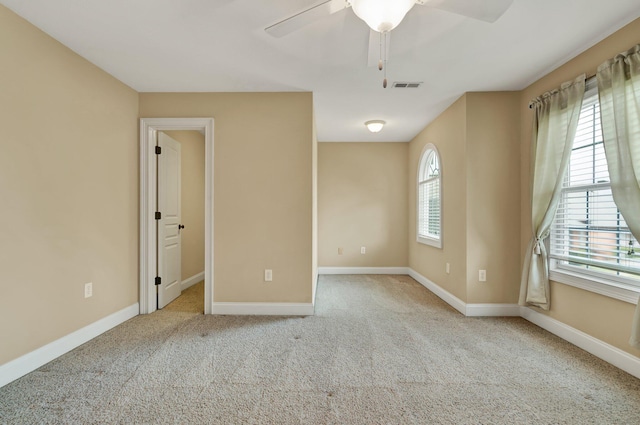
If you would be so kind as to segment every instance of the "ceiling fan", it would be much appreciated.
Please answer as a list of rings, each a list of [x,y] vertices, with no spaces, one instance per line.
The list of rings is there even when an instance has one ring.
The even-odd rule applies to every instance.
[[[369,44],[369,64],[372,65],[372,47],[379,43],[380,56],[378,62],[378,68],[382,70],[386,61],[388,46],[389,32],[397,26],[408,12],[416,5],[447,11],[456,14],[488,22],[495,22],[512,4],[513,0],[326,0],[283,19],[276,23],[265,28],[266,32],[272,36],[278,38],[288,35],[326,16],[351,8],[358,17],[367,23],[371,30]],[[387,86],[385,74],[383,88]]]
[[[430,8],[438,9],[487,22],[495,22],[512,4],[514,0],[325,0],[311,7],[291,15],[265,28],[266,33],[278,38],[285,36],[302,28],[325,16],[337,13],[352,7],[357,15],[372,27],[371,23],[379,12],[374,9],[380,6],[389,10],[394,14],[402,14],[392,28],[385,27],[372,29],[379,32],[389,31],[399,23],[407,12],[416,4]],[[364,16],[375,16],[371,19]]]

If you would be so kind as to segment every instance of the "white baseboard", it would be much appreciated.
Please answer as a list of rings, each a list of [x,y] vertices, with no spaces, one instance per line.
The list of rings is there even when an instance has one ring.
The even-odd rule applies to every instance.
[[[520,317],[552,333],[597,357],[619,368],[636,377],[640,378],[640,359],[626,352],[546,315],[539,313],[533,309],[515,304],[467,304],[436,284],[412,269],[409,269],[409,275],[428,289],[464,315],[476,317],[483,316],[509,316]]]
[[[134,304],[97,321],[48,344],[18,358],[0,366],[0,387],[1,387],[33,371],[60,356],[68,352],[92,339],[139,314],[139,303]]]
[[[471,317],[520,317],[520,306],[517,304],[502,304],[494,303],[472,304],[466,303],[466,316]]]
[[[640,379],[640,358],[634,356],[568,325],[546,315],[527,307],[521,307],[521,317],[573,344],[636,377]]]
[[[467,316],[519,316],[640,379],[640,359],[628,353],[546,315],[539,313],[533,309],[512,304],[467,304],[447,291],[412,269],[408,268],[392,268],[369,268],[318,268],[319,274],[407,274],[461,313]],[[0,366],[0,387],[5,385],[21,377],[116,326],[139,314],[139,304],[136,303],[18,358]],[[276,315],[305,316],[314,314],[314,303],[235,303],[213,302],[213,314],[242,315]],[[392,273],[382,273],[379,269],[393,269]]]
[[[314,315],[314,305],[311,303],[261,303],[257,302],[253,303],[235,302],[214,302],[212,314],[223,315],[262,315],[285,316],[307,316]]]
[[[203,270],[202,272],[201,272],[186,279],[182,281],[181,282],[181,290],[185,290],[191,286],[204,280],[204,276],[205,274]]]
[[[464,315],[466,315],[466,303],[428,279],[419,273],[414,270],[409,268],[408,271],[409,276],[410,276],[421,284],[440,298],[455,309]]]
[[[409,268],[405,267],[318,267],[318,274],[327,275],[363,274],[376,274],[399,275],[409,275]]]

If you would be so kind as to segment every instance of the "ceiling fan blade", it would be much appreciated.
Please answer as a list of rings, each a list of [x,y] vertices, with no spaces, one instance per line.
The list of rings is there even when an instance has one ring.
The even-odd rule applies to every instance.
[[[333,14],[350,6],[346,0],[326,0],[321,3],[293,15],[265,28],[265,31],[272,36],[278,38],[282,37],[300,29],[312,23],[321,18]]]
[[[447,11],[464,16],[492,23],[502,16],[511,5],[514,0],[417,0],[416,4],[421,4],[425,6]]]

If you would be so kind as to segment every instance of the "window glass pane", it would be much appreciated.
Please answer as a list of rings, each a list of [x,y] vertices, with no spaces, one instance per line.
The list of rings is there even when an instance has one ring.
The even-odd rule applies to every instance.
[[[596,93],[583,101],[582,107],[573,147],[576,148],[598,142],[602,141],[600,121],[600,111],[597,94]]]
[[[427,229],[427,234],[436,237],[440,235],[440,179],[435,179],[428,184],[427,195],[428,224]]]
[[[430,156],[428,169],[428,173],[427,178],[436,177],[438,176],[440,172],[439,169],[439,165],[437,155],[433,151]]]
[[[418,237],[433,239],[439,239],[441,232],[441,210],[440,189],[441,181],[439,159],[436,151],[431,149],[427,149],[421,158],[418,182],[418,197],[417,202],[418,206],[417,229]]]
[[[428,209],[428,187],[426,183],[421,183],[420,187],[419,214],[419,227],[418,231],[420,235],[426,235],[427,231],[426,222],[427,224],[428,217],[427,213]]]
[[[638,244],[631,234],[623,218],[614,203],[610,188],[606,187],[601,189],[575,192],[568,192],[563,195],[563,201],[557,213],[552,235],[552,254],[564,259],[566,264],[587,270],[627,277],[634,278],[634,273],[640,273],[640,254],[636,248]]]
[[[602,142],[580,147],[572,150],[568,173],[568,177],[567,186],[588,185],[598,183],[604,183],[609,181],[609,177],[604,152],[604,146]]]

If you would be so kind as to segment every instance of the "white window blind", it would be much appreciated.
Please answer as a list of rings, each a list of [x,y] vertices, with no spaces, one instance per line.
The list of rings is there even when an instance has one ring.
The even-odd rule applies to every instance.
[[[640,286],[640,246],[629,230],[612,197],[601,129],[597,86],[588,89],[584,99],[567,173],[562,190],[561,201],[555,218],[550,237],[550,256],[556,268],[615,280]]]
[[[427,147],[421,158],[418,179],[418,215],[417,226],[418,240],[429,244],[429,240],[439,240],[441,236],[441,175],[439,158],[436,150],[431,148]]]

